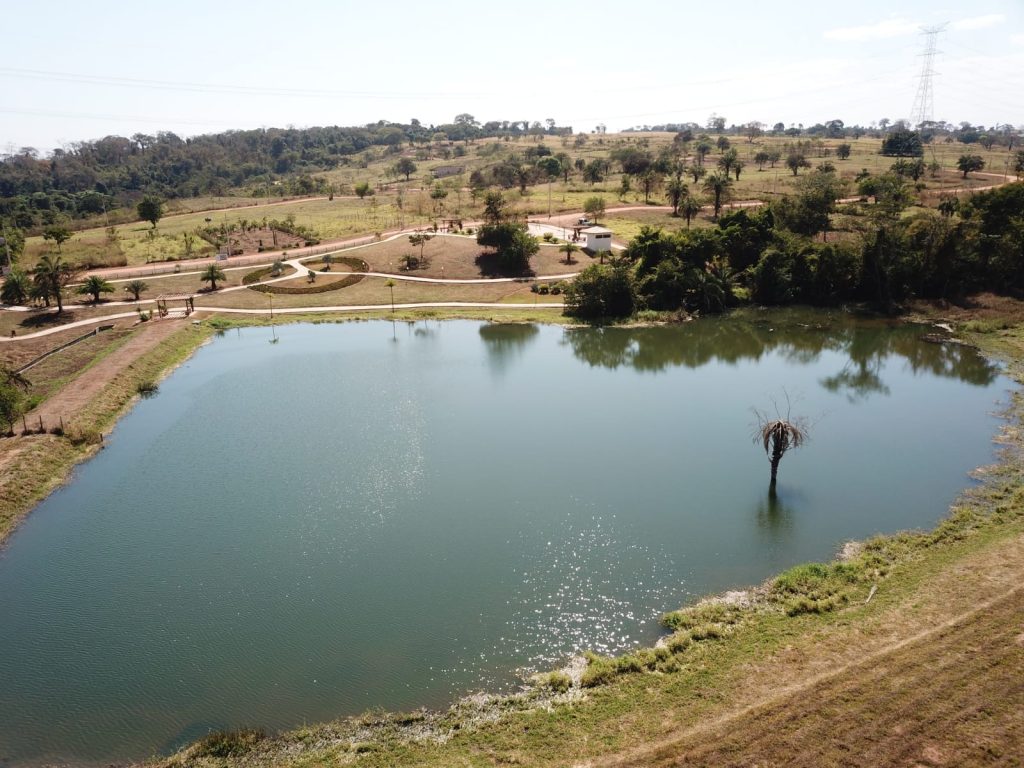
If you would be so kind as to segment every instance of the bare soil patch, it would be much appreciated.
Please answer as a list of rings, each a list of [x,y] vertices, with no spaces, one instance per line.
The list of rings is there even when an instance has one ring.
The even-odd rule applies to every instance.
[[[498,276],[508,276],[492,268],[493,256],[488,250],[477,244],[474,237],[437,235],[423,246],[421,263],[415,269],[406,269],[402,256],[410,255],[420,260],[420,247],[411,245],[406,236],[340,253],[364,259],[370,267],[370,271],[442,279],[476,279]],[[577,272],[589,263],[589,259],[577,252],[572,265],[565,265],[564,256],[554,245],[542,244],[539,252],[531,260],[532,272],[537,275],[558,274]],[[483,255],[482,262],[476,261]]]
[[[245,255],[290,248],[306,246],[306,239],[285,232],[267,227],[259,227],[242,231],[236,229],[229,233],[230,248],[232,255]]]

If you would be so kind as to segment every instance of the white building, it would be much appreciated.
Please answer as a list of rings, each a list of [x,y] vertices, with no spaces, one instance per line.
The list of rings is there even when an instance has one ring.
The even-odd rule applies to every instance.
[[[584,248],[591,252],[611,252],[612,230],[598,226],[592,226],[585,229],[581,230],[580,234],[585,236],[585,243]]]

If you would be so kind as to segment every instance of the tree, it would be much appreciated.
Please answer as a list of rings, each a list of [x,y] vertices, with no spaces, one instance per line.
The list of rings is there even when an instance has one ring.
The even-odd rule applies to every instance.
[[[737,160],[733,163],[733,167],[732,169],[737,182],[739,180],[742,169],[745,167],[745,163],[741,160]]]
[[[636,292],[632,274],[626,261],[611,265],[592,264],[584,269],[565,289],[565,311],[566,315],[588,318],[625,317],[634,313],[636,306]]]
[[[727,151],[730,147],[731,143],[728,138],[723,135],[718,137],[716,141],[716,145],[720,152],[723,153]]]
[[[796,152],[791,152],[786,159],[786,165],[792,172],[794,176],[798,175],[800,168],[809,168],[811,164],[802,153]]]
[[[763,171],[763,166],[770,161],[770,155],[768,151],[760,150],[754,156],[754,161],[758,168],[758,172]]]
[[[693,177],[695,184],[706,175],[707,171],[702,165],[693,165],[688,168],[687,172]]]
[[[840,143],[836,148],[836,154],[839,159],[844,160],[848,159],[851,153],[852,149],[851,144],[847,143]]]
[[[571,242],[567,242],[559,247],[559,250],[566,254],[566,264],[568,265],[572,264],[572,254],[578,250],[577,246]]]
[[[727,201],[729,197],[732,183],[728,176],[717,172],[710,175],[704,180],[703,185],[704,190],[713,196],[714,218],[718,219],[723,203]]]
[[[163,216],[163,202],[160,198],[151,195],[147,195],[137,204],[137,211],[140,219],[150,222],[154,229],[158,222]]]
[[[433,235],[422,233],[417,233],[409,236],[409,241],[412,246],[419,246],[420,250],[420,260],[422,263],[423,257],[423,250],[426,243],[433,239]]]
[[[1018,151],[1015,156],[1014,171],[1018,180],[1019,180],[1022,173],[1024,173],[1024,151]]]
[[[595,223],[604,215],[606,208],[604,198],[596,196],[587,199],[584,203],[584,211],[594,219]]]
[[[672,216],[679,216],[679,206],[685,198],[689,196],[689,189],[685,182],[683,182],[680,176],[675,176],[669,182],[666,187],[666,191],[669,201],[673,208]]]
[[[698,200],[691,196],[687,196],[682,202],[680,208],[680,212],[685,219],[687,224],[687,228],[690,228],[691,219],[699,215],[702,206]]]
[[[36,289],[35,294],[47,300],[51,298],[56,299],[58,306],[58,314],[63,313],[63,290],[75,277],[76,271],[71,265],[63,261],[60,255],[44,254],[33,271],[33,279]]]
[[[217,280],[223,281],[227,279],[223,270],[216,264],[210,264],[200,275],[201,282],[206,282],[210,283],[210,291],[217,291]]]
[[[24,412],[25,402],[24,394],[30,386],[30,382],[22,375],[4,365],[0,365],[0,416],[6,424],[8,434],[12,434],[14,425],[19,416]]]
[[[649,168],[638,177],[643,188],[645,204],[650,203],[650,195],[661,183],[662,179],[662,175],[652,168]]]
[[[364,199],[367,195],[372,195],[372,188],[369,182],[364,180],[359,182],[354,185],[353,189],[355,193],[360,199]]]
[[[911,157],[923,156],[924,152],[923,145],[919,134],[904,128],[898,128],[887,134],[882,143],[881,154],[886,156]]]
[[[985,167],[985,160],[979,155],[974,155],[966,154],[960,156],[957,163],[957,167],[963,174],[963,178],[966,179],[969,172],[980,171]]]
[[[563,167],[561,163],[556,157],[550,156],[540,158],[537,162],[536,165],[545,178],[549,182],[562,174]]]
[[[395,281],[389,278],[385,283],[385,286],[389,288],[390,292],[391,300],[391,307],[392,313],[393,315],[395,310],[394,297],[394,291]]]
[[[718,167],[728,176],[734,164],[739,161],[738,152],[736,149],[732,148],[723,153],[718,162]]]
[[[500,192],[488,192],[485,197],[483,216],[486,223],[498,223],[506,218],[507,204]]]
[[[835,201],[840,198],[845,190],[845,183],[832,172],[825,171],[818,169],[797,181],[798,192],[795,198],[786,197],[774,205],[772,209],[777,225],[797,234],[813,236],[820,232],[826,233],[826,240],[830,224],[830,216],[835,210]]]
[[[706,155],[710,153],[714,146],[708,138],[705,136],[698,139],[698,140],[694,147],[694,152],[696,156],[698,165],[703,165]]]
[[[71,231],[62,225],[52,225],[44,229],[42,235],[44,240],[56,242],[59,254],[61,251],[61,244],[71,238]]]
[[[19,269],[14,269],[7,277],[0,291],[0,302],[9,305],[18,305],[23,304],[28,300],[31,290],[31,282],[25,272]]]
[[[753,442],[762,445],[769,459],[771,470],[769,491],[772,496],[776,494],[777,472],[782,458],[787,451],[801,447],[809,439],[808,428],[803,420],[791,418],[788,406],[785,418],[776,411],[775,418],[771,418],[765,413],[755,410],[758,423],[754,431]]]
[[[111,293],[115,290],[112,285],[101,277],[93,275],[86,278],[83,284],[76,290],[79,294],[92,296],[93,303],[99,303],[101,293]]]
[[[529,235],[526,225],[512,221],[502,221],[495,223],[485,223],[478,229],[477,243],[495,250],[502,268],[509,273],[521,274],[529,271],[529,258],[538,252],[539,246],[537,239]]]
[[[127,283],[124,288],[125,292],[130,293],[134,301],[138,302],[142,293],[146,291],[149,287],[147,283],[139,279],[135,279]]]
[[[411,174],[416,172],[418,169],[417,165],[411,159],[403,157],[393,166],[392,171],[397,175],[404,175],[407,182],[409,181]]]
[[[583,173],[583,179],[588,183],[593,184],[603,180],[607,171],[607,164],[602,158],[596,158],[584,166]]]

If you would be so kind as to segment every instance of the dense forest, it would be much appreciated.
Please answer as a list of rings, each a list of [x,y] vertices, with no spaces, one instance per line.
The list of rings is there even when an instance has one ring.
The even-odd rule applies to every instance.
[[[954,197],[938,209],[904,213],[909,201],[902,181],[892,173],[877,181],[876,203],[856,203],[837,210],[834,196],[821,194],[831,183],[830,172],[814,171],[797,194],[755,211],[740,210],[721,216],[715,227],[669,233],[645,226],[620,257],[588,267],[565,290],[568,314],[590,318],[628,316],[640,310],[718,312],[748,300],[763,305],[799,304],[832,305],[859,300],[889,311],[908,298],[956,299],[984,290],[1013,295],[1024,295],[1024,183],[1019,182],[976,194],[959,204]],[[847,213],[855,230],[841,239],[826,242],[830,218]]]
[[[557,126],[554,121],[493,121],[481,124],[468,114],[461,114],[450,124],[427,126],[414,119],[408,124],[381,122],[361,127],[328,127],[246,130],[203,135],[185,139],[166,131],[154,135],[110,136],[94,141],[83,141],[52,151],[47,157],[29,146],[0,159],[0,216],[12,226],[24,229],[49,225],[61,218],[81,218],[132,205],[146,193],[166,198],[193,197],[247,187],[256,195],[283,178],[287,183],[285,191],[292,194],[323,192],[307,174],[327,170],[353,162],[353,156],[372,146],[397,154],[404,144],[428,144],[441,140],[453,142],[500,136],[549,135],[571,135],[572,128]]]

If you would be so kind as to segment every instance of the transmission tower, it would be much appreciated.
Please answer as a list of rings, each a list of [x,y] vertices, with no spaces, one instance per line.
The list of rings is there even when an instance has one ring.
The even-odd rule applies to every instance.
[[[944,23],[940,25],[921,28],[921,33],[924,37],[924,51],[920,55],[923,60],[921,73],[918,77],[918,87],[911,113],[912,127],[918,127],[926,121],[932,121],[934,117],[933,78],[936,73],[934,69],[934,59],[937,53],[937,39],[939,34],[948,24]]]

